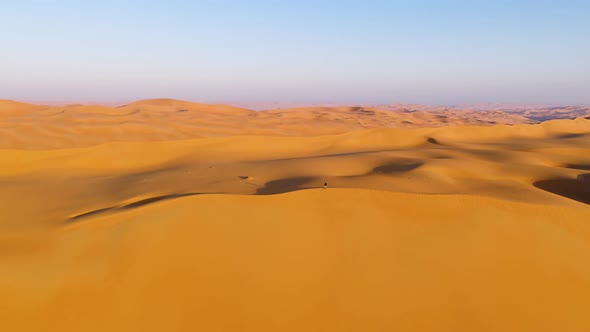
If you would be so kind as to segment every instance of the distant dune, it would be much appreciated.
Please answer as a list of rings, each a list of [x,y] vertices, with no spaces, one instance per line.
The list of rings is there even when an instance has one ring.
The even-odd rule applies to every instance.
[[[312,107],[258,111],[223,105],[210,105],[155,98],[112,108],[97,105],[41,106],[1,100],[0,106],[0,331],[396,331],[590,331],[590,122],[580,108],[511,112],[500,110],[478,111],[406,106]],[[532,115],[563,117],[567,113],[578,118],[535,123]]]
[[[344,107],[312,107],[258,111],[223,105],[208,105],[170,99],[153,99],[140,101],[117,107],[92,105],[48,106],[33,105],[9,101],[0,101],[0,149],[49,149],[87,146],[118,141],[147,141],[180,140],[207,137],[246,135],[289,136],[311,136],[341,134],[353,130],[381,128],[418,128],[460,125],[481,125],[537,123],[537,119],[568,118],[590,116],[590,108],[568,108],[547,110],[505,111],[496,110],[486,111],[475,111],[413,105],[392,105]]]

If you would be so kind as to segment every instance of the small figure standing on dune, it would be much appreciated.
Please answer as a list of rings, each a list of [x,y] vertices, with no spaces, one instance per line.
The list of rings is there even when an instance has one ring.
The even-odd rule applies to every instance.
[[[323,188],[326,189],[327,189],[328,185],[327,182],[325,182]]]

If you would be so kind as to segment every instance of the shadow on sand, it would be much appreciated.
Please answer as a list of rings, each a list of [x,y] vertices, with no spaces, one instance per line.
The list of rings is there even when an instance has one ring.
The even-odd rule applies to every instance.
[[[256,190],[255,195],[268,195],[284,193],[297,190],[308,189],[312,187],[302,187],[302,186],[316,179],[312,177],[297,177],[295,178],[290,178],[274,180],[265,183],[263,187]]]
[[[546,191],[555,194],[590,205],[590,174],[581,174],[575,179],[564,178],[543,180],[535,182],[533,185],[538,188]]]
[[[431,144],[438,145],[442,145],[438,140],[432,137],[428,137],[426,141]]]
[[[137,208],[158,202],[182,197],[199,195],[202,193],[183,193],[181,194],[175,194],[159,196],[148,198],[124,205],[118,206],[109,207],[91,211],[76,215],[68,219],[69,222],[79,221],[87,218],[92,217],[103,214],[113,212],[118,212],[132,209]]]
[[[583,170],[590,170],[590,164],[564,164],[563,167],[572,169]]]
[[[586,134],[580,134],[572,133],[570,134],[561,134],[554,137],[557,139],[570,139],[584,137],[588,135]]]
[[[385,164],[374,168],[369,174],[391,174],[402,173],[411,171],[420,167],[424,164],[423,162],[413,161],[400,161],[402,162],[397,162]]]

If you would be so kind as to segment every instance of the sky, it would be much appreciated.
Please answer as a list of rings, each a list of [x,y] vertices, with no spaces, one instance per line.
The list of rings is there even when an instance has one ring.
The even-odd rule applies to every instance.
[[[590,1],[500,0],[445,1],[307,0],[264,1],[260,0],[169,1],[53,1],[0,1],[0,98],[27,101],[86,101],[107,102],[166,97],[205,102],[254,102],[339,103],[415,103],[445,105],[484,103],[521,103],[573,105],[590,104]]]

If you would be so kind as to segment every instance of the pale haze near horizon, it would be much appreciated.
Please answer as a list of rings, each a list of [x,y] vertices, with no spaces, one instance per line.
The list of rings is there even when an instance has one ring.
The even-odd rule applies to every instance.
[[[590,2],[579,1],[287,1],[279,3],[268,1],[105,1],[98,2],[66,1],[0,1],[0,98],[30,101],[80,101],[113,102],[162,97],[208,102],[383,103],[463,104],[482,103],[590,104],[590,19]]]

